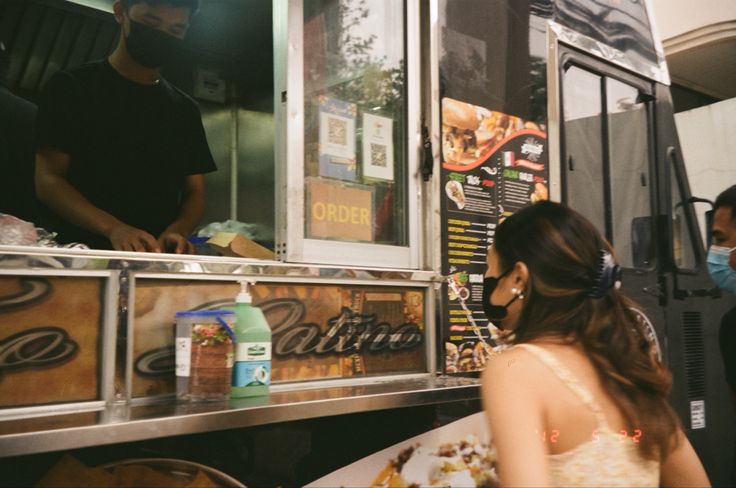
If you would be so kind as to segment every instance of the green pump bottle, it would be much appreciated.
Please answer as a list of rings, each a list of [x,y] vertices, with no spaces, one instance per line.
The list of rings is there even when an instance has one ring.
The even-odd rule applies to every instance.
[[[268,395],[271,373],[271,360],[272,334],[271,329],[262,311],[258,308],[251,305],[252,298],[248,291],[248,281],[240,281],[241,291],[236,297],[234,310],[236,317],[233,329],[237,340],[231,392],[231,397],[236,398]]]

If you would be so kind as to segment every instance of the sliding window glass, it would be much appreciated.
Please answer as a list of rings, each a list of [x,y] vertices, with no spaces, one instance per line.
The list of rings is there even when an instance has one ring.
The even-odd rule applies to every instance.
[[[405,17],[404,2],[395,0],[316,0],[303,2],[304,176],[304,238],[330,241],[405,246],[409,244],[407,218],[407,136]]]

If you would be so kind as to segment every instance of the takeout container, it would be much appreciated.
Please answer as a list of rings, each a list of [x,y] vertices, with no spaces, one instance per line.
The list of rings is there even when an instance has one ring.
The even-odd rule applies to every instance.
[[[314,488],[323,487],[368,487],[389,462],[397,457],[399,453],[407,448],[418,444],[428,447],[438,447],[442,444],[461,440],[473,433],[481,443],[490,443],[491,436],[489,427],[484,412],[479,412],[446,425],[403,441],[352,463],[310,483],[305,486]]]
[[[176,313],[176,339],[175,343],[176,357],[177,397],[182,400],[207,401],[225,400],[229,398],[232,381],[232,372],[235,342],[231,327],[235,320],[234,312],[227,310],[201,310],[180,312]]]

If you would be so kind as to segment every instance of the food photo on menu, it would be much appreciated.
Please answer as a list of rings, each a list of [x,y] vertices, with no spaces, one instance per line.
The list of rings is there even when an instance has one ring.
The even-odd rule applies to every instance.
[[[448,287],[448,296],[451,301],[457,300],[459,297],[464,303],[470,296],[470,292],[467,287],[469,283],[469,276],[467,272],[459,272],[453,273],[448,279],[454,280],[453,281],[454,286]]]
[[[539,201],[548,200],[549,198],[549,192],[548,187],[544,183],[540,182],[536,182],[534,187],[534,191],[532,193],[530,197],[530,203],[535,203]]]
[[[462,210],[465,206],[466,201],[462,183],[454,180],[448,180],[445,186],[445,191],[449,199],[453,201],[457,207],[458,210]]]
[[[490,358],[499,353],[508,346],[501,333],[493,324],[479,325],[477,319],[473,317],[473,312],[468,306],[471,296],[470,288],[472,275],[465,271],[458,271],[448,276],[448,300],[453,308],[448,327],[450,335],[444,343],[445,373],[454,373],[479,371],[483,369]]]
[[[445,343],[445,373],[450,373],[469,372],[482,370],[489,359],[498,353],[493,347],[481,341],[467,341],[458,345],[449,341]]]
[[[494,111],[450,98],[442,98],[442,143],[444,162],[462,166],[475,164],[489,155],[495,147],[515,132],[527,128],[538,128],[537,124],[529,123],[524,123],[521,118]],[[524,126],[530,124],[534,126]]]

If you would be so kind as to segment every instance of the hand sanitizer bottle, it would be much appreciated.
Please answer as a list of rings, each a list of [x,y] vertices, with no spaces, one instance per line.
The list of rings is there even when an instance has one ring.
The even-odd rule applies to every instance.
[[[234,309],[236,320],[233,328],[237,341],[235,352],[231,397],[236,398],[267,395],[269,391],[271,372],[271,345],[272,333],[269,325],[260,309],[251,305],[252,298],[248,291],[248,281],[240,281],[241,291],[236,297],[236,303]]]

